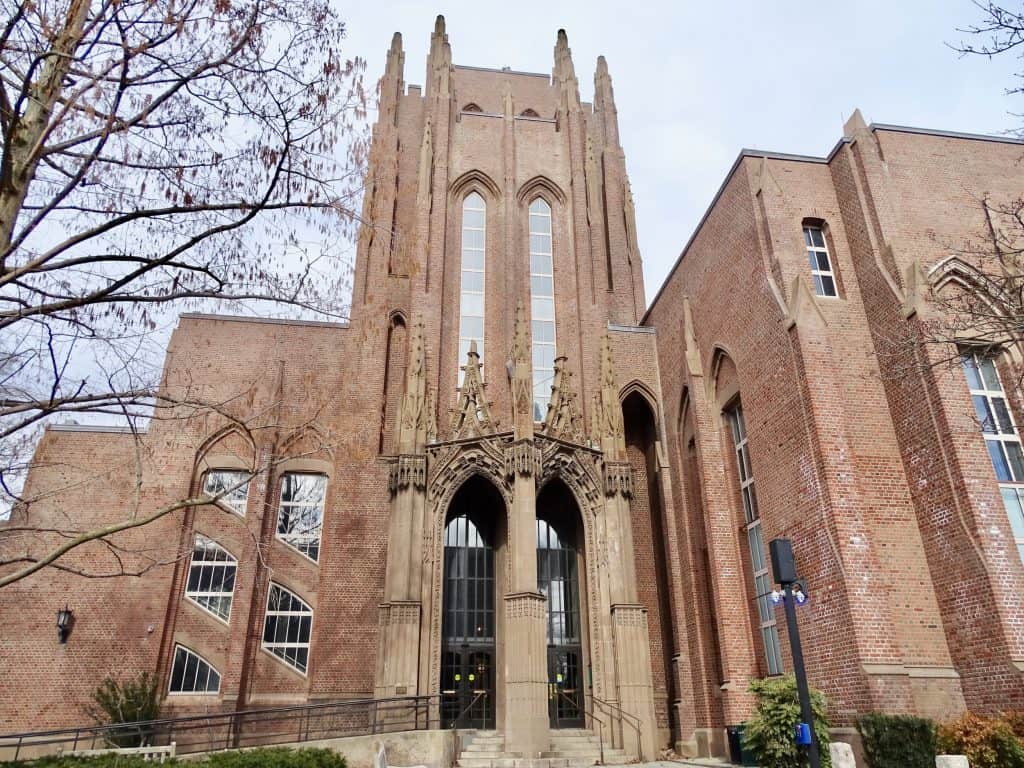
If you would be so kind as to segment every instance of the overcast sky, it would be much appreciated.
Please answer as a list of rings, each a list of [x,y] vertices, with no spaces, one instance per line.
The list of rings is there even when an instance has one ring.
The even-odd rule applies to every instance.
[[[648,300],[652,298],[711,200],[741,147],[801,154],[825,155],[840,137],[845,119],[858,107],[868,121],[976,133],[1001,133],[1024,121],[1009,114],[1024,107],[1003,94],[1022,62],[1007,56],[993,60],[960,57],[946,45],[964,37],[957,29],[981,18],[969,0],[856,0],[852,2],[685,2],[528,1],[494,2],[347,2],[336,0],[349,26],[348,54],[366,58],[368,85],[379,78],[393,31],[401,31],[406,55],[405,82],[422,85],[434,16],[444,13],[455,64],[550,73],[557,29],[566,28],[584,100],[591,101],[596,57],[607,57],[615,91],[622,140],[635,199]]]

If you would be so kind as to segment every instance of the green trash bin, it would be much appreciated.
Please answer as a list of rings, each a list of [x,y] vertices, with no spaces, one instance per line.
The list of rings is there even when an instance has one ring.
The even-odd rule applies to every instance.
[[[747,766],[756,768],[758,764],[754,756],[745,746],[743,740],[745,729],[745,723],[727,727],[727,736],[730,760],[734,765]]]

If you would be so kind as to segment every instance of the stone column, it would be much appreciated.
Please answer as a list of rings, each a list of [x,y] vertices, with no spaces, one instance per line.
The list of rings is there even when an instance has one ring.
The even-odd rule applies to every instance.
[[[506,751],[527,758],[536,758],[550,746],[547,694],[547,639],[545,622],[546,598],[537,588],[536,523],[536,483],[541,470],[541,453],[534,443],[531,358],[528,330],[523,304],[519,301],[515,313],[515,331],[510,357],[514,364],[511,378],[514,438],[506,453],[506,475],[512,479],[513,498],[509,514],[510,591],[504,598],[506,615],[504,644],[505,674],[504,730]]]

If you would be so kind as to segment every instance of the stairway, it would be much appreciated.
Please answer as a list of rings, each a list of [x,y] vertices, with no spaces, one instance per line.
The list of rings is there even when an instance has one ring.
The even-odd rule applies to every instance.
[[[589,730],[581,729],[563,729],[550,731],[550,748],[538,758],[530,759],[504,751],[504,736],[496,731],[465,732],[463,750],[458,759],[458,765],[462,768],[587,768],[601,763],[601,748],[598,736]],[[629,761],[622,749],[613,749],[606,743],[604,749],[604,765],[621,765]]]

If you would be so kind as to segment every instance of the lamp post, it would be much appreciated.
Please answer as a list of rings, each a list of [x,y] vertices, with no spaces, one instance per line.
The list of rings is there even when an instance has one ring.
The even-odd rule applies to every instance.
[[[64,608],[57,611],[56,623],[58,635],[59,644],[66,644],[68,636],[70,632],[73,617],[73,613],[66,603]]]
[[[783,587],[783,602],[786,615],[788,632],[801,712],[801,723],[798,729],[798,743],[806,744],[810,768],[820,768],[820,759],[817,742],[815,737],[813,715],[796,615],[796,601],[793,588],[796,584],[799,592],[805,593],[797,576],[791,540],[787,539],[774,539],[769,543],[774,580]]]

